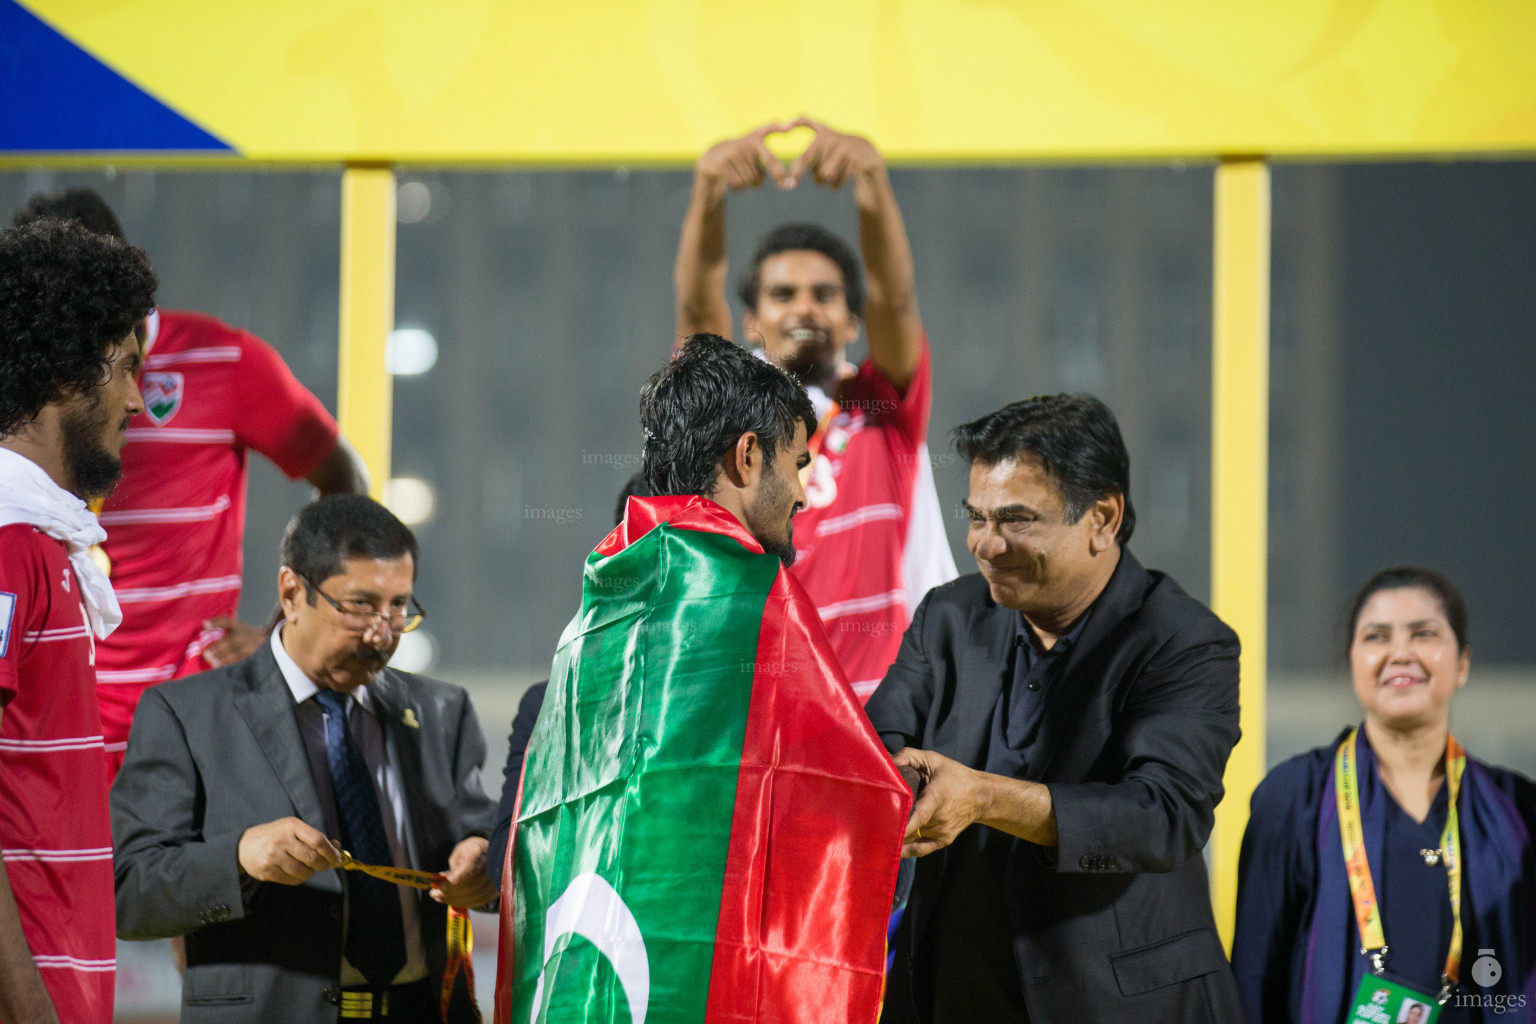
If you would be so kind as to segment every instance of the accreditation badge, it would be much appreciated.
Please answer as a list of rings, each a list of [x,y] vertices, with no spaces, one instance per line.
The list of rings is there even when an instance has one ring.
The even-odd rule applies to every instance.
[[[1366,974],[1356,993],[1353,1006],[1345,1024],[1434,1024],[1440,1016],[1441,1007],[1435,998],[1382,975]]]

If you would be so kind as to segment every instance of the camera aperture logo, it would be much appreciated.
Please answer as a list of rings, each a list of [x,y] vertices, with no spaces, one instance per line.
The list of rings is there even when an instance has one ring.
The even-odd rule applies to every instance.
[[[1521,993],[1510,994],[1468,991],[1464,989],[1456,993],[1451,1004],[1458,1007],[1477,1007],[1498,1014],[1524,1009],[1527,997]],[[1491,948],[1480,948],[1468,972],[1468,980],[1484,989],[1495,987],[1503,977],[1503,966],[1497,958],[1496,950]]]

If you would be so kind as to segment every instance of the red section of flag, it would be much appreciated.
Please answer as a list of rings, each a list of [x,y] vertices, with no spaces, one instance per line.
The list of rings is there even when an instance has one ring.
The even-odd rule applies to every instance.
[[[874,1022],[880,1011],[888,918],[911,796],[864,714],[837,661],[813,605],[797,581],[781,567],[764,610],[725,875],[706,1019],[709,1024],[749,1024],[792,1019],[800,1024]]]
[[[735,516],[713,501],[697,496],[662,496],[645,498],[632,496],[628,500],[624,519],[595,549],[596,554],[605,557],[617,554],[663,523],[677,529],[695,530],[725,536],[737,541],[749,552],[763,553],[762,545]]]

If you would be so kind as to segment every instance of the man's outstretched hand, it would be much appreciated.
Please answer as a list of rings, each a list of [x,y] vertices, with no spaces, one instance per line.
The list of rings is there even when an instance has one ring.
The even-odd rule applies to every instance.
[[[429,893],[434,901],[456,907],[479,907],[493,902],[499,894],[488,878],[485,866],[488,842],[485,837],[473,836],[460,841],[450,854],[448,869],[439,885]]]
[[[260,881],[292,885],[302,884],[320,871],[342,867],[341,850],[321,832],[296,817],[287,817],[246,829],[239,840],[237,854],[240,868],[247,875]]]
[[[223,636],[203,650],[202,659],[214,669],[245,659],[255,652],[268,638],[270,631],[241,621],[231,616],[219,616],[203,621],[203,629],[217,629],[223,631]]]
[[[1045,847],[1056,847],[1059,838],[1051,793],[1047,785],[972,769],[937,752],[905,747],[892,758],[898,769],[915,769],[922,781],[910,816],[902,850],[903,857],[920,857],[950,845],[964,829],[978,823]]]
[[[921,857],[950,845],[961,831],[983,817],[987,797],[983,774],[933,751],[905,747],[894,756],[898,769],[914,769],[922,780],[909,820],[902,850],[902,857]]]

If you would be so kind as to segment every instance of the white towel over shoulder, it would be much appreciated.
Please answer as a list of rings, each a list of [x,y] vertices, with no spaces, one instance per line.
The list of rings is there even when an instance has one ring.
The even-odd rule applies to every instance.
[[[106,539],[106,532],[84,501],[58,486],[40,466],[18,454],[0,447],[0,527],[21,523],[31,525],[66,545],[93,633],[99,639],[104,639],[122,622],[122,613],[109,579],[89,555],[90,548]]]

